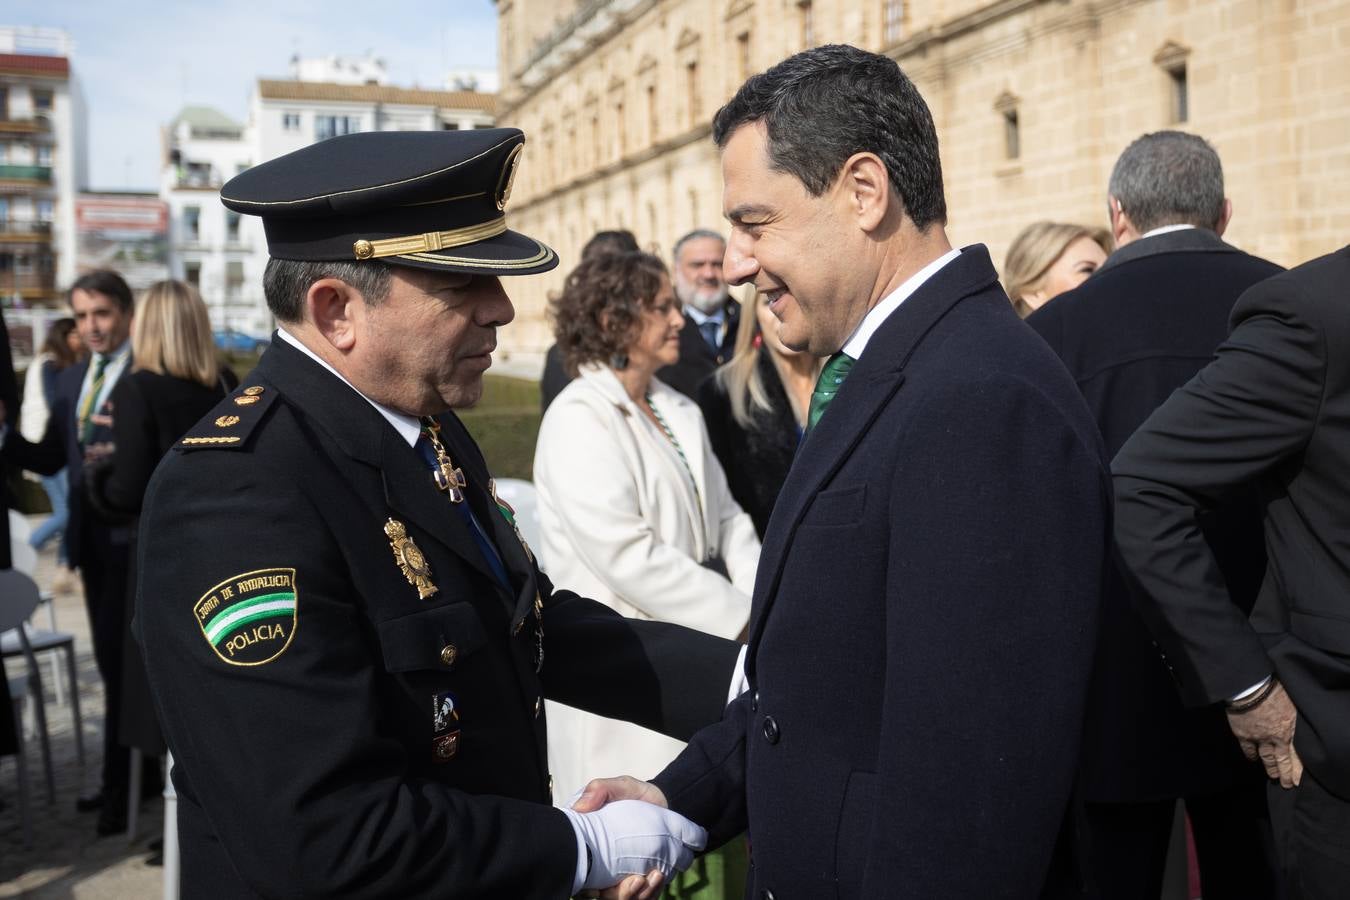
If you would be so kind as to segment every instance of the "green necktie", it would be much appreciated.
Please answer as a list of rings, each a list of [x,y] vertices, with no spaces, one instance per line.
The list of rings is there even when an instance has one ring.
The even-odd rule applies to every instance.
[[[814,428],[828,406],[833,400],[856,361],[841,351],[831,356],[827,361],[819,377],[810,399],[807,424],[807,432]]]
[[[80,444],[87,444],[92,438],[94,427],[92,420],[95,410],[98,396],[103,387],[105,371],[111,360],[111,356],[96,354],[94,376],[90,386],[89,392],[80,411],[79,434]]]

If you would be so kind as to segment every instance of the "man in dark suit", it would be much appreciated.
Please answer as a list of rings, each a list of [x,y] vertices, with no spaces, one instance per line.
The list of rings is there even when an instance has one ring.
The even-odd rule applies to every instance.
[[[252,168],[224,185],[221,201],[237,212],[262,216],[270,250],[263,291],[281,327],[253,374],[167,454],[147,489],[140,529],[136,626],[149,680],[175,763],[185,895],[255,896],[556,898],[629,879],[628,893],[654,889],[644,876],[687,866],[702,830],[667,810],[645,804],[587,815],[550,807],[545,697],[684,737],[722,714],[739,648],[736,644],[673,625],[626,620],[602,605],[553,586],[536,567],[473,439],[452,411],[477,402],[500,328],[515,315],[498,276],[543,273],[558,264],[553,250],[506,227],[505,209],[525,136],[514,128],[457,132],[373,132],[334,138]]]
[[[19,410],[20,396],[12,361],[12,353],[6,323],[0,312],[0,405],[2,412],[13,414]],[[17,751],[19,738],[10,702],[9,687],[3,665],[0,663],[0,703],[5,704],[5,709],[0,714],[0,756]],[[0,569],[12,568],[12,562],[8,513],[9,499],[6,468],[0,459],[0,527]]]
[[[579,809],[627,795],[664,803],[709,829],[712,845],[750,829],[752,896],[768,898],[1015,898],[1076,894],[1076,870],[1067,835],[1100,591],[1109,541],[1109,488],[1100,439],[1082,398],[1052,352],[1017,319],[983,245],[953,251],[944,232],[945,206],[935,127],[922,97],[890,58],[838,45],[807,50],[748,80],[715,119],[731,235],[726,257],[727,278],[766,295],[785,345],[829,358],[812,400],[809,429],[769,523],[755,587],[746,672],[750,688],[650,785],[622,778],[591,783]]]
[[[1167,396],[1209,362],[1225,335],[1233,303],[1246,288],[1280,271],[1278,266],[1244,253],[1220,239],[1231,215],[1219,157],[1204,139],[1172,130],[1141,136],[1122,153],[1109,180],[1108,203],[1117,250],[1082,286],[1056,297],[1026,320],[1063,360],[1087,400],[1112,455]],[[1277,889],[1263,774],[1243,757],[1218,705],[1186,711],[1148,632],[1132,605],[1123,576],[1114,566],[1104,596],[1103,618],[1084,739],[1083,782],[1094,874],[1102,897],[1128,899],[1159,896],[1177,799],[1186,798],[1206,900],[1273,898]],[[1200,525],[1222,568],[1231,602],[1249,612],[1266,569],[1259,510],[1252,496],[1240,496],[1203,517]]]
[[[1113,463],[1118,517],[1116,535],[1123,561],[1140,586],[1142,609],[1189,705],[1227,704],[1227,722],[1248,758],[1260,760],[1272,781],[1267,791],[1286,885],[1294,900],[1345,898],[1350,879],[1350,628],[1350,356],[1350,316],[1346,315],[1346,287],[1350,282],[1350,246],[1258,284],[1242,295],[1232,313],[1232,331],[1213,361],[1161,406],[1125,444]],[[1231,495],[1254,486],[1263,506],[1269,566],[1250,618],[1229,601],[1223,566],[1193,523]]]
[[[723,258],[726,246],[724,237],[709,229],[697,229],[680,238],[674,246],[673,257],[672,286],[683,307],[685,323],[679,335],[680,355],[676,363],[658,370],[657,378],[697,401],[699,387],[716,368],[730,359],[735,343],[741,313],[740,304],[730,296],[723,272]]]
[[[100,809],[98,834],[112,834],[126,829],[129,752],[119,741],[123,647],[127,626],[125,617],[130,531],[125,527],[105,524],[90,510],[84,496],[84,466],[112,453],[111,409],[108,400],[119,377],[130,366],[133,295],[121,276],[109,270],[97,270],[78,277],[68,293],[78,332],[91,353],[91,357],[60,372],[46,430],[39,444],[28,443],[14,428],[6,436],[2,456],[10,463],[48,476],[66,468],[70,486],[67,537],[69,564],[80,571],[96,661],[104,686],[105,710],[101,792],[79,801],[80,809]]]

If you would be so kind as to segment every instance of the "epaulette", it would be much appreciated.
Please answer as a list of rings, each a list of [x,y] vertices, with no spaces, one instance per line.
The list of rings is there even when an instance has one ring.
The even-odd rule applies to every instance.
[[[278,395],[275,388],[246,383],[241,385],[195,425],[175,444],[175,449],[182,451],[205,449],[239,449],[244,446],[255,427],[259,424]]]

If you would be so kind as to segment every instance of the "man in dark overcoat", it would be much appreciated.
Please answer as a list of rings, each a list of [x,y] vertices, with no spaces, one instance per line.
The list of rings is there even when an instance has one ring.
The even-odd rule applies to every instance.
[[[1051,300],[1026,320],[1056,351],[1078,384],[1102,431],[1108,452],[1114,454],[1149,414],[1209,361],[1227,333],[1227,321],[1237,297],[1250,286],[1280,271],[1278,266],[1240,251],[1220,238],[1231,217],[1219,156],[1203,138],[1173,130],[1144,135],[1129,145],[1114,166],[1107,197],[1116,250],[1086,283]],[[1103,898],[1157,897],[1161,889],[1177,798],[1186,798],[1204,894],[1207,900],[1272,898],[1277,892],[1263,773],[1242,756],[1219,705],[1188,710],[1132,601],[1123,575],[1114,565],[1104,594],[1103,621],[1084,738],[1083,782],[1094,876]],[[1231,600],[1239,610],[1250,611],[1266,569],[1259,508],[1249,491],[1204,515],[1200,525],[1222,566]]]
[[[1080,880],[1070,838],[1078,749],[1109,535],[1109,486],[1099,436],[1084,402],[1057,358],[1015,315],[983,245],[952,250],[945,233],[945,203],[934,122],[915,87],[890,58],[838,45],[805,50],[746,82],[714,120],[731,231],[725,265],[729,282],[750,283],[768,300],[784,344],[828,359],[812,399],[807,432],[766,530],[749,629],[748,690],[650,785],[622,778],[591,783],[580,808],[631,795],[663,803],[709,829],[712,845],[749,828],[754,898],[943,898],[949,900],[1076,895]]]

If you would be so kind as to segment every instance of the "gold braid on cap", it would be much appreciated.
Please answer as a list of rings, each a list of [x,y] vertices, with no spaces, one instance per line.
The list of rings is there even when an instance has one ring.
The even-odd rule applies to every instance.
[[[465,245],[492,238],[504,233],[507,229],[505,215],[488,222],[445,231],[431,232],[409,236],[375,240],[356,240],[352,246],[355,259],[360,260],[417,253],[431,252]]]

